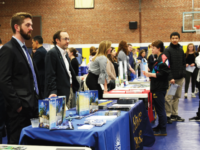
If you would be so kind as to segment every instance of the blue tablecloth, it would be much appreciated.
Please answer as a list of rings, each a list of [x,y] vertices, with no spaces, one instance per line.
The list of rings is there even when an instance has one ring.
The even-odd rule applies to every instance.
[[[121,111],[121,116],[112,121],[108,121],[104,126],[100,127],[95,127],[89,130],[81,130],[77,129],[77,124],[82,124],[85,119],[77,120],[73,119],[74,130],[56,130],[50,131],[49,129],[41,128],[33,128],[30,126],[23,128],[21,134],[19,144],[28,145],[47,145],[47,143],[43,144],[43,142],[39,143],[37,141],[43,141],[48,142],[48,145],[68,145],[85,146],[95,148],[95,150],[129,150],[142,148],[144,146],[148,146],[153,145],[155,140],[151,126],[148,119],[147,112],[143,110],[145,110],[143,102],[140,101],[128,112]],[[138,115],[142,111],[141,122],[136,129],[134,126],[133,121],[133,117]],[[134,145],[138,145],[139,140],[139,148]],[[133,130],[135,131],[133,135]],[[142,134],[140,134],[142,129]],[[139,139],[142,138],[142,141]]]
[[[149,147],[153,145],[155,141],[155,139],[151,125],[149,119],[146,109],[143,102],[141,101],[140,101],[135,104],[135,106],[129,111],[130,125],[130,131],[131,149],[135,150],[142,150],[143,148],[143,146]]]

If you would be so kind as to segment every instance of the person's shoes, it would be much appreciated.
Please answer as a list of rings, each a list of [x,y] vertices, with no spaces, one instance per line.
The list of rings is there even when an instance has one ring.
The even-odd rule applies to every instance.
[[[197,117],[189,118],[189,121],[196,121],[200,122],[200,117],[196,116]]]
[[[157,131],[154,131],[154,136],[167,136],[166,128],[165,130],[161,130],[161,129]]]
[[[196,97],[195,93],[192,93],[192,97],[195,98]]]
[[[172,115],[171,114],[171,119],[172,121],[176,121],[177,117],[178,116]]]
[[[153,128],[152,127],[153,131],[157,131],[160,130],[159,126],[157,126]]]
[[[186,94],[185,92],[184,97],[187,98],[187,93]]]
[[[172,120],[171,118],[172,121],[183,122],[186,120],[177,115],[171,115],[171,116]]]
[[[168,124],[172,124],[172,121],[170,117],[167,117],[167,122]]]

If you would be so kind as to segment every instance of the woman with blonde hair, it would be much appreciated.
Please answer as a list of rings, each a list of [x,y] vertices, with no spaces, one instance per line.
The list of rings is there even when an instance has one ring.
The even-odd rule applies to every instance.
[[[186,68],[190,66],[190,67],[194,67],[196,66],[195,61],[195,59],[198,54],[198,53],[195,52],[195,47],[193,43],[189,43],[187,47],[187,51],[185,55],[186,67]],[[187,97],[188,87],[189,87],[190,77],[192,77],[192,97],[196,97],[194,92],[195,88],[196,80],[198,72],[198,68],[194,68],[196,69],[192,72],[187,71],[186,69],[185,83],[185,92],[184,96]]]
[[[94,57],[91,62],[90,67],[88,72],[89,72],[86,80],[86,84],[90,90],[98,90],[99,98],[100,99],[104,98],[103,97],[103,91],[100,85],[101,83],[104,87],[104,93],[108,92],[107,91],[108,75],[106,71],[107,61],[107,57],[108,51],[111,51],[111,42],[109,41],[102,41],[99,46],[97,54]]]

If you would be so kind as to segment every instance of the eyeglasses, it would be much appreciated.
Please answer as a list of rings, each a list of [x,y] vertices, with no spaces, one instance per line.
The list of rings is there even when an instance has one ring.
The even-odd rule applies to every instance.
[[[68,38],[61,38],[66,41],[70,41],[70,39]]]

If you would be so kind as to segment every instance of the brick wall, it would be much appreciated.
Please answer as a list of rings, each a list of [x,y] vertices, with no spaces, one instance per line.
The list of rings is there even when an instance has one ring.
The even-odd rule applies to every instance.
[[[70,36],[70,44],[96,44],[103,40],[110,40],[114,43],[118,43],[122,40],[125,40],[131,43],[139,43],[139,29],[133,30],[129,30],[129,21],[137,21],[139,24],[139,4],[138,0],[95,0],[95,9],[74,9],[74,0],[5,0],[6,4],[4,5],[0,5],[0,37],[4,43],[10,40],[12,33],[10,26],[10,19],[13,13],[23,11],[30,12],[34,16],[42,16],[42,35],[44,39],[44,43],[51,43],[53,34],[60,29],[66,29]],[[165,42],[169,42],[169,36],[171,32],[178,31],[181,35],[181,41],[199,41],[200,37],[193,33],[181,33],[182,19],[182,12],[192,10],[192,1],[188,0],[142,0],[142,22],[141,26],[142,36],[141,38],[143,43],[147,42],[151,42],[154,40],[159,39]]]

